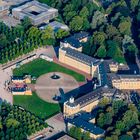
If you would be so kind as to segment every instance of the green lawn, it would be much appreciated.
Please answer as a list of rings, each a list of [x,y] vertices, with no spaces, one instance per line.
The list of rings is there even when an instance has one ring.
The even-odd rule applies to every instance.
[[[14,69],[13,71],[13,75],[20,76],[22,76],[24,74],[29,74],[33,76],[36,76],[37,78],[42,75],[46,73],[53,72],[62,72],[68,74],[72,76],[79,82],[81,82],[85,80],[85,77],[83,75],[79,74],[78,73],[68,69],[57,64],[53,62],[48,62],[42,59],[35,59],[37,60],[33,60],[33,61],[23,65],[19,68]]]
[[[59,104],[55,104],[46,102],[39,98],[36,93],[32,93],[34,94],[32,96],[22,95],[15,95],[13,96],[14,100],[14,105],[16,105],[20,106],[29,111],[33,113],[41,118],[46,118],[50,117],[60,111],[60,107]]]

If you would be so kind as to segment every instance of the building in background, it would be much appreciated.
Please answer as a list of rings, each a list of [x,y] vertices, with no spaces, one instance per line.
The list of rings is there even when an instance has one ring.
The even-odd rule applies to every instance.
[[[8,2],[1,0],[0,1],[0,17],[5,16],[3,15],[8,15],[9,11],[9,8],[10,6]]]
[[[58,16],[58,10],[48,6],[48,5],[40,3],[40,2],[33,0],[35,1],[26,2],[26,3],[22,5],[12,9],[12,14],[14,18],[21,20],[25,17],[29,17],[33,25],[38,25],[43,23],[47,23],[51,20]]]

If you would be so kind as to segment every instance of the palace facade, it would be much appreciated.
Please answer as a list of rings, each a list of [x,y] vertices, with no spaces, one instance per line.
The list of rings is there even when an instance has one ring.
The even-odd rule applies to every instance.
[[[109,78],[110,78],[112,82],[112,86],[115,88],[122,90],[139,90],[140,88],[140,75],[134,74],[132,75],[128,74],[130,75],[118,74],[109,74]]]
[[[93,58],[82,53],[71,48],[67,47],[62,47],[64,48],[60,48],[59,51],[59,60],[60,62],[68,65],[72,67],[82,71],[92,76],[92,78],[95,74],[96,75],[98,68],[97,70],[99,63],[100,65],[100,60]]]

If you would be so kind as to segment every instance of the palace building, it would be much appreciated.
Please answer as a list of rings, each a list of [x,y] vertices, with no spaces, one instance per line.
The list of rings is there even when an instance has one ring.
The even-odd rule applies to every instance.
[[[140,75],[134,74],[130,75],[118,74],[109,74],[109,78],[110,78],[112,82],[112,86],[115,88],[122,90],[139,90],[140,88]]]
[[[106,86],[105,87],[101,87],[97,89],[92,91],[93,92],[88,93],[81,97],[75,100],[74,99],[72,96],[69,100],[70,101],[65,102],[64,105],[63,113],[65,117],[68,117],[73,115],[79,112],[83,111],[87,112],[91,112],[97,105],[100,102],[98,101],[104,97],[107,97],[111,99],[124,99],[125,97],[123,93],[122,93],[118,90],[114,88],[110,88]]]
[[[75,100],[74,99],[72,96],[69,100],[70,101],[68,101],[64,103],[63,114],[65,118],[68,123],[68,127],[70,128],[73,126],[74,126],[78,127],[82,129],[82,131],[86,131],[90,133],[90,137],[96,139],[97,139],[103,136],[105,131],[104,130],[100,128],[95,125],[95,117],[93,114],[94,111],[93,111],[97,106],[101,98],[107,97],[111,100],[115,99],[116,100],[124,99],[126,98],[124,94],[120,91],[114,88],[110,88],[107,86],[104,87],[101,87],[92,91],[92,92],[86,94],[80,97]]]
[[[64,48],[60,48],[59,51],[59,60],[60,62],[68,65],[72,67],[82,71],[92,76],[92,77],[97,74],[98,69],[97,69],[99,64],[100,64],[101,61],[99,60],[86,55],[80,52],[68,47],[62,47]]]

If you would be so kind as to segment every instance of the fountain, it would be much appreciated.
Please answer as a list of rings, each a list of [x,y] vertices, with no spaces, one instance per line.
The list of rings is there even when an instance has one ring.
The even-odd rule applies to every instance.
[[[54,73],[51,77],[51,78],[55,80],[60,79],[60,76]]]

